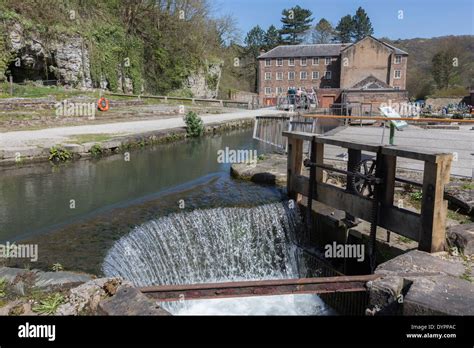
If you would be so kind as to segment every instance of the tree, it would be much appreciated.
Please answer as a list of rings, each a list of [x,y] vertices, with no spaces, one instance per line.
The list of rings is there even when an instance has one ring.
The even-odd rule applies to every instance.
[[[253,70],[254,76],[254,87],[256,92],[258,86],[258,59],[257,59],[260,54],[261,49],[265,47],[266,43],[265,39],[266,35],[265,31],[259,26],[257,25],[248,32],[246,36],[245,41],[246,46],[245,53],[250,59],[250,63],[247,65]]]
[[[352,41],[352,36],[354,28],[354,24],[353,19],[351,15],[347,15],[343,17],[342,17],[339,22],[335,29],[335,34],[333,40],[333,41],[337,41],[343,43],[353,42]]]
[[[264,47],[266,43],[265,38],[266,40],[266,33],[261,27],[257,25],[248,32],[245,39],[245,43],[248,53],[252,55],[252,57],[257,58],[260,54],[260,50]]]
[[[273,25],[271,25],[268,29],[265,35],[264,42],[265,40],[265,49],[268,50],[272,49],[277,46],[281,43],[281,37],[280,33],[277,28]]]
[[[432,72],[433,78],[436,84],[439,89],[447,88],[451,85],[453,85],[457,76],[457,72],[455,68],[455,57],[454,53],[448,50],[440,51],[433,56],[432,63]]]
[[[294,45],[299,44],[303,41],[301,37],[311,28],[311,22],[313,21],[312,14],[311,10],[304,9],[298,6],[292,8],[283,10],[282,15],[281,22],[283,23],[283,27],[280,32],[282,36],[282,40],[284,43]]]
[[[334,29],[329,21],[328,21],[324,18],[322,18],[316,25],[312,34],[312,42],[318,44],[323,44],[330,43],[334,35]]]
[[[369,35],[373,35],[374,31],[370,19],[365,11],[362,7],[359,7],[356,12],[352,19],[353,24],[353,28],[352,37],[356,42],[360,40]]]

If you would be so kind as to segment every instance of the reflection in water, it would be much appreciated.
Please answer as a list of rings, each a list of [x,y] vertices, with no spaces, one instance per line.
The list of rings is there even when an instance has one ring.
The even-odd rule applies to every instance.
[[[261,153],[264,149],[262,145],[251,140],[251,131],[238,131],[226,135],[196,139],[180,143],[159,146],[131,152],[131,159],[128,163],[121,154],[94,161],[78,161],[57,167],[52,167],[49,163],[40,165],[27,166],[12,170],[1,168],[0,193],[0,242],[18,240],[81,219],[91,214],[122,206],[172,187],[195,180],[211,173],[228,173],[229,165],[217,163],[217,151],[228,147],[232,149],[256,149]],[[70,208],[71,199],[75,201],[75,209]]]

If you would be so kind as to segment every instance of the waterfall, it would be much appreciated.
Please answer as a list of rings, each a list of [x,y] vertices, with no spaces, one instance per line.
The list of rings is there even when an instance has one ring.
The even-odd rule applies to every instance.
[[[108,253],[103,264],[103,273],[108,276],[120,276],[139,286],[202,283],[231,281],[298,278],[298,250],[291,241],[301,224],[299,213],[296,208],[289,209],[287,203],[282,202],[249,208],[219,208],[178,213],[147,222],[135,228],[127,235],[118,240]],[[249,298],[184,301],[184,303],[167,303],[162,306],[175,314],[319,314],[322,304],[318,297],[313,295],[286,295]]]

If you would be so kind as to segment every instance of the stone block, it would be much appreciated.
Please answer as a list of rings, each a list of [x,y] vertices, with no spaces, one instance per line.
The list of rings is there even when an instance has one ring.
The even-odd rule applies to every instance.
[[[418,250],[413,250],[409,252],[392,259],[378,266],[375,272],[376,274],[391,275],[406,276],[403,274],[428,273],[433,275],[440,274],[451,275],[455,277],[461,277],[465,272],[465,266],[459,261],[446,260]]]
[[[447,231],[447,237],[449,241],[452,246],[456,246],[459,250],[463,252],[464,255],[474,255],[474,222],[469,224],[463,224],[449,227]]]
[[[474,284],[465,280],[451,276],[444,275],[429,278],[419,277],[414,281],[404,299],[403,306],[403,315],[474,315]]]
[[[88,275],[69,272],[59,271],[61,272],[39,272],[36,279],[35,283],[35,287],[44,289],[59,288],[71,288],[90,281],[92,277]]]
[[[99,303],[99,313],[103,315],[132,315],[139,316],[170,315],[170,313],[158,306],[155,301],[151,300],[137,289],[132,287],[124,286],[119,288],[115,295],[109,298],[104,300]]]
[[[397,314],[400,306],[399,300],[404,286],[404,279],[396,276],[389,277],[383,277],[367,283],[369,290],[369,300],[370,306],[374,309],[373,312],[383,314]]]

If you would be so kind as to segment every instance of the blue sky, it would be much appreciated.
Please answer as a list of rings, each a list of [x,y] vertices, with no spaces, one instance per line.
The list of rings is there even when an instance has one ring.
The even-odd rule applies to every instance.
[[[266,30],[271,24],[280,27],[281,10],[298,5],[311,10],[316,23],[323,16],[335,26],[340,18],[347,14],[353,14],[360,5],[366,10],[372,22],[376,37],[388,37],[392,39],[421,37],[426,38],[448,35],[474,35],[474,0],[302,0],[298,1],[290,0],[211,0],[215,7],[215,13],[219,15],[230,14],[236,19],[238,27],[243,37],[253,27],[258,24]],[[399,10],[403,11],[403,19],[398,19]]]

